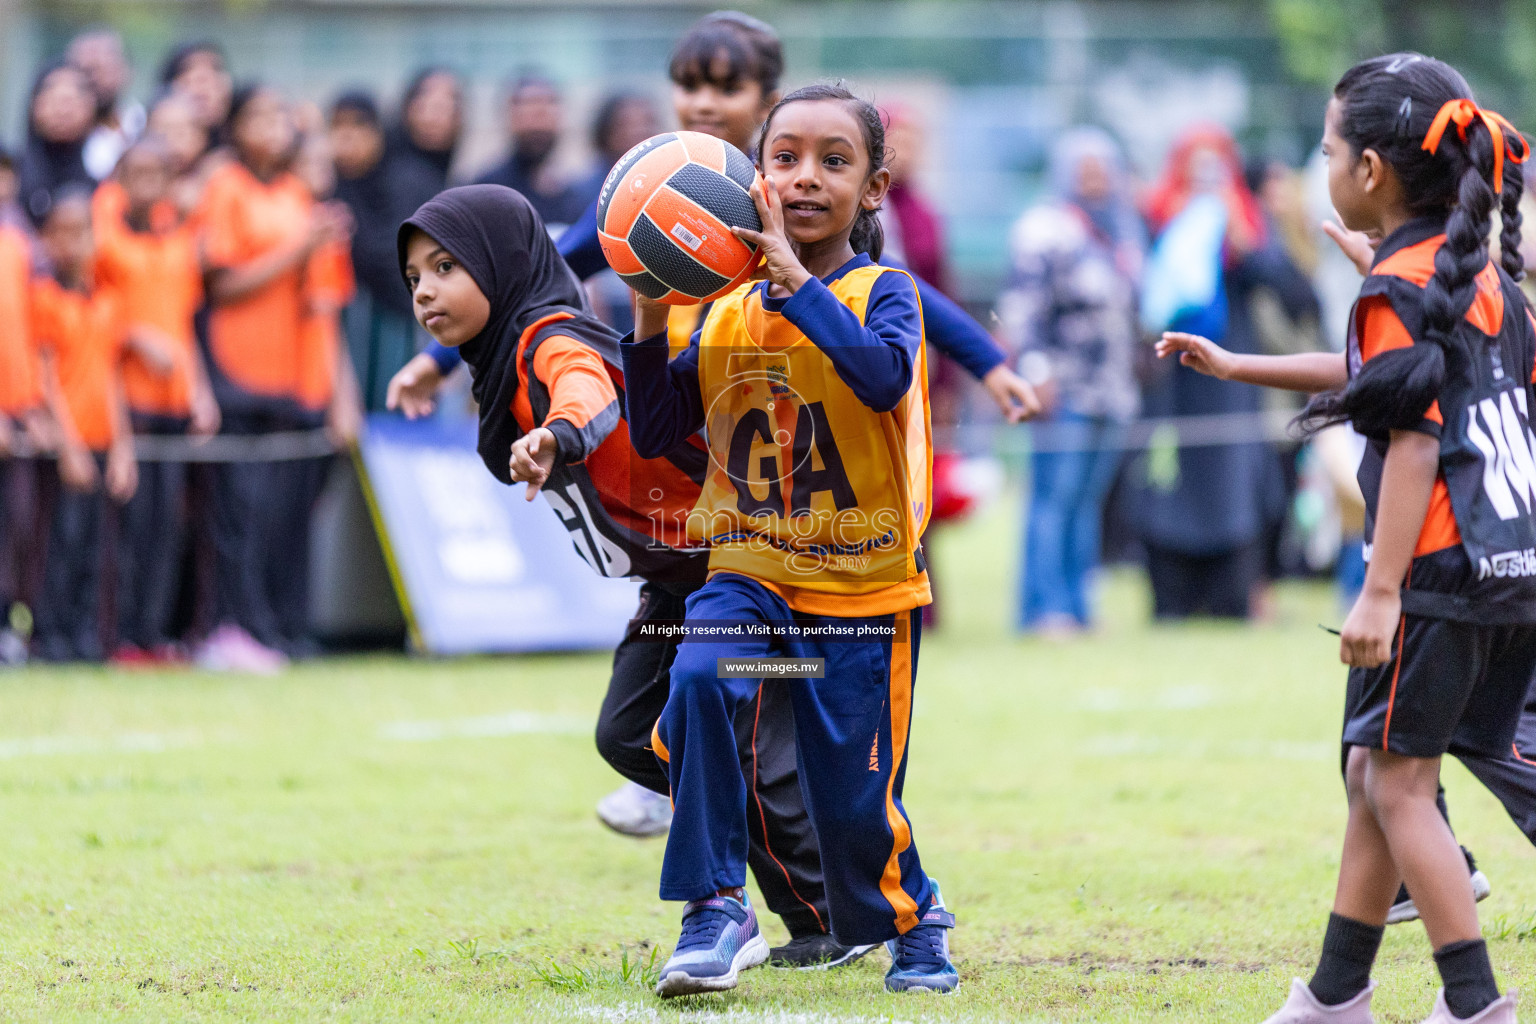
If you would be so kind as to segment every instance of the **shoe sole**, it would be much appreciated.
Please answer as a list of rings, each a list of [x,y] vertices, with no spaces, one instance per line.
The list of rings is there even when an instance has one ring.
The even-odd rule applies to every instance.
[[[960,988],[960,983],[957,979],[954,985],[948,988],[943,988],[921,984],[916,982],[908,983],[899,983],[893,986],[888,979],[885,986],[887,992],[895,994],[913,993],[939,995],[949,995],[958,992]]]
[[[1420,915],[1413,898],[1409,898],[1401,903],[1394,905],[1389,912],[1386,922],[1387,925],[1394,925],[1419,919]],[[1479,870],[1473,873],[1470,877],[1475,902],[1481,902],[1491,894],[1491,884],[1483,872]]]
[[[878,944],[852,946],[840,958],[828,959],[809,964],[797,964],[786,961],[769,961],[768,965],[778,970],[824,971],[847,965],[863,957],[877,947]]]
[[[762,934],[757,934],[734,955],[729,973],[713,977],[702,978],[691,976],[681,969],[665,975],[659,979],[655,993],[663,998],[722,991],[732,989],[737,985],[740,972],[765,963],[769,954],[769,947]]]

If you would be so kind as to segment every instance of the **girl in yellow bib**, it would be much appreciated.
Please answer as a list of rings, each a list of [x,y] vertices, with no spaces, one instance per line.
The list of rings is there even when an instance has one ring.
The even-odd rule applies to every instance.
[[[758,148],[764,180],[754,191],[764,229],[737,233],[762,248],[767,279],[720,299],[689,348],[668,363],[666,308],[637,296],[636,334],[622,346],[632,439],[642,457],[705,429],[711,460],[701,498],[686,523],[690,538],[711,546],[709,581],[687,600],[687,632],[672,668],[670,696],[653,736],[655,752],[667,765],[675,811],[662,871],[661,898],[686,902],[681,937],[657,984],[663,996],[732,988],[739,971],[762,962],[768,951],[744,891],[749,819],[732,714],[764,681],[791,689],[805,800],[818,837],[834,937],[846,946],[886,942],[893,958],[887,988],[953,991],[959,982],[948,955],[947,931],[955,923],[920,863],[901,798],[920,625],[930,594],[919,540],[928,516],[930,455],[922,318],[915,285],[904,272],[876,265],[882,240],[876,214],[888,187],[883,128],[876,108],[838,86],[813,86],[791,93],[771,111]]]

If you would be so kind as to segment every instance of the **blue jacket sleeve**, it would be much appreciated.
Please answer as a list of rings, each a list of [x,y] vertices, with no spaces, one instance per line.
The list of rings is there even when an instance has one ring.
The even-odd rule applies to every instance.
[[[911,387],[918,352],[923,340],[921,312],[911,278],[893,270],[879,276],[871,289],[863,322],[818,279],[812,278],[784,303],[782,314],[825,353],[840,377],[860,401],[878,412],[892,411]]]
[[[441,375],[445,377],[460,365],[464,361],[457,348],[444,346],[434,340],[429,342],[427,346],[423,351],[433,359],[437,366]]]
[[[953,300],[937,289],[914,275],[921,303],[927,337],[942,353],[953,359],[975,378],[980,379],[1006,360],[1006,355],[984,328]]]
[[[699,431],[704,426],[704,412],[698,376],[698,347],[696,343],[669,361],[668,335],[664,332],[637,342],[628,334],[620,344],[620,353],[624,372],[625,404],[632,445],[641,458],[660,458]]]
[[[598,236],[597,219],[597,204],[596,200],[562,233],[556,243],[557,249],[578,278],[584,281],[606,268],[608,264],[602,252]]]

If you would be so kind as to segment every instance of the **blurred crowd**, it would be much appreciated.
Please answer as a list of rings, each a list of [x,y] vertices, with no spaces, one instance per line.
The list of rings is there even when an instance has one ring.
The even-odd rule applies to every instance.
[[[91,29],[72,39],[61,58],[39,69],[28,96],[25,139],[0,155],[0,451],[0,525],[0,659],[136,663],[196,660],[207,668],[267,671],[315,651],[309,631],[309,521],[327,474],[326,444],[341,449],[356,436],[363,413],[382,408],[389,379],[424,344],[398,271],[394,230],[418,205],[447,186],[464,129],[463,83],[451,70],[427,67],[413,78],[390,116],[368,90],[346,91],[325,108],[294,102],[273,84],[233,82],[223,48],[211,41],[186,42],[164,56],[147,104],[134,100],[122,39],[110,29]],[[561,91],[551,79],[530,71],[508,84],[505,97],[507,152],[474,180],[502,183],[525,193],[555,232],[589,207],[610,165],[629,148],[660,130],[659,111],[646,95],[617,92],[599,106],[592,129],[593,165],[580,174],[561,173],[550,160],[567,129]],[[199,465],[198,441],[213,435],[237,441],[217,463]],[[599,281],[593,293],[622,318],[628,307]]]
[[[209,669],[271,670],[316,649],[308,630],[309,520],[328,471],[323,444],[346,447],[366,413],[383,409],[389,379],[425,345],[396,264],[395,225],[453,180],[465,128],[463,83],[451,69],[430,66],[416,73],[391,111],[370,90],[346,90],[324,107],[293,101],[270,83],[235,84],[219,44],[189,41],[164,56],[146,104],[133,99],[122,40],[111,30],[91,29],[38,72],[28,98],[25,140],[0,155],[0,449],[0,518],[0,659],[148,663],[194,659]],[[1226,130],[1200,125],[1178,139],[1157,179],[1138,183],[1114,137],[1096,128],[1071,129],[1055,138],[1043,200],[1022,214],[1010,233],[1010,283],[997,300],[997,337],[1043,398],[1047,412],[1033,425],[1018,626],[1056,636],[1092,627],[1092,581],[1106,549],[1147,565],[1157,617],[1263,615],[1268,580],[1320,560],[1298,556],[1290,514],[1308,483],[1309,457],[1259,429],[1266,399],[1256,390],[1153,361],[1147,341],[1166,328],[1201,333],[1236,351],[1295,351],[1324,345],[1314,278],[1324,258],[1299,172],[1270,160],[1245,164]],[[526,194],[554,234],[588,211],[609,169],[630,147],[663,129],[664,116],[648,94],[616,91],[596,107],[582,170],[555,158],[570,133],[562,90],[553,79],[529,70],[505,84],[505,156],[468,180],[505,184]],[[923,126],[912,110],[887,105],[893,184],[883,214],[891,255],[940,290],[950,286],[942,221],[915,183]],[[963,516],[969,503],[954,450],[936,455],[935,522]],[[934,358],[934,420],[942,429],[966,417],[961,373]],[[631,327],[628,290],[610,273],[588,282],[594,309],[621,331]],[[209,435],[263,442],[217,462],[186,458]],[[1346,505],[1350,456],[1346,440],[1334,474]],[[1133,428],[1150,417],[1163,426],[1138,439]]]

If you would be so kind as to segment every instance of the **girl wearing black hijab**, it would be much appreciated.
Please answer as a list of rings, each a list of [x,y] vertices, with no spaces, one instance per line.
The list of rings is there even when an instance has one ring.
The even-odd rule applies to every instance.
[[[56,62],[39,71],[29,94],[26,147],[17,169],[20,200],[35,224],[40,224],[50,210],[53,196],[71,185],[92,190],[96,183],[85,167],[83,156],[85,142],[94,125],[95,100],[84,72],[62,62]]]
[[[401,99],[398,124],[389,138],[391,156],[404,156],[417,161],[432,175],[438,192],[446,186],[463,127],[463,88],[457,75],[445,67],[429,67],[421,70],[411,79]]]
[[[650,748],[651,730],[668,698],[670,667],[680,639],[654,626],[683,620],[685,598],[704,582],[708,551],[686,547],[686,520],[700,493],[709,456],[696,435],[658,459],[642,459],[629,442],[616,333],[592,315],[578,280],[557,252],[536,212],[520,193],[496,184],[449,189],[423,205],[398,231],[398,258],[420,323],[441,343],[458,349],[473,374],[473,392],[480,405],[479,452],[488,469],[504,483],[527,482],[530,500],[539,489],[570,532],[577,551],[600,575],[641,577],[640,605],[617,650],[597,729],[597,745],[606,762],[632,782],[666,796],[668,779]],[[746,786],[773,821],[806,817],[791,748],[787,765],[752,744],[757,716],[754,700],[736,718]],[[748,864],[774,910],[798,905],[809,915],[821,889],[797,891],[754,822]]]

